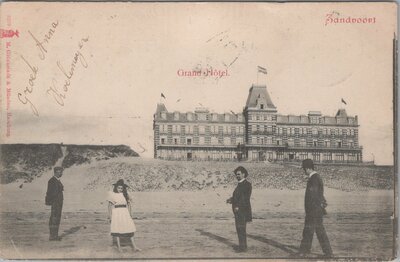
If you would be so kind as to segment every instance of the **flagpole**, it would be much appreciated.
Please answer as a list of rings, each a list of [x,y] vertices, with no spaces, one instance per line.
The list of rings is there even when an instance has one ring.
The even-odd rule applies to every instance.
[[[257,68],[257,81],[256,85],[258,86],[259,74],[259,70]]]

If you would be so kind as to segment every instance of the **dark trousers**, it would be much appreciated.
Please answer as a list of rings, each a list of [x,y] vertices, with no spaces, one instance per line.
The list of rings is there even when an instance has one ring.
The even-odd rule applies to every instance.
[[[236,212],[234,213],[235,217],[235,224],[239,242],[239,249],[243,249],[243,250],[247,249],[247,244],[246,225],[246,219],[245,214],[243,214],[239,212]]]
[[[303,238],[301,242],[300,249],[301,253],[309,253],[311,250],[312,243],[314,232],[316,232],[317,237],[324,254],[327,255],[332,255],[332,251],[329,240],[326,233],[325,229],[323,225],[323,218],[321,217],[316,217],[308,216],[306,215],[305,219],[305,223],[303,233]]]
[[[60,225],[62,210],[63,202],[61,201],[56,201],[52,204],[51,209],[51,214],[49,222],[50,235],[50,239],[54,239],[58,237],[59,225]]]

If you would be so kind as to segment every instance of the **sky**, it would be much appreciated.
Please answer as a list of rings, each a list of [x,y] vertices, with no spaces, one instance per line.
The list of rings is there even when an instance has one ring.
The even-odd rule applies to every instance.
[[[19,37],[3,38],[1,44],[2,62],[1,96],[1,139],[3,143],[125,144],[146,157],[153,157],[153,136],[152,123],[157,103],[163,102],[169,111],[192,111],[201,105],[215,112],[242,112],[251,84],[265,84],[279,114],[304,114],[316,110],[333,117],[339,108],[345,108],[349,116],[357,115],[359,120],[360,143],[365,161],[374,159],[377,164],[393,164],[393,39],[397,24],[395,3],[370,3],[59,3],[6,3],[2,5],[1,23],[10,29],[19,31]],[[228,76],[217,77],[205,76],[179,76],[178,71],[206,70],[211,69],[228,71]],[[373,18],[376,23],[326,23],[328,17],[337,18]],[[257,66],[266,67],[268,74],[257,74]],[[7,78],[7,50],[10,50],[9,78]],[[9,134],[7,135],[7,113],[11,113],[8,118]],[[7,86],[12,94],[7,98]],[[162,92],[167,99],[160,98]],[[347,105],[340,102],[343,97]]]

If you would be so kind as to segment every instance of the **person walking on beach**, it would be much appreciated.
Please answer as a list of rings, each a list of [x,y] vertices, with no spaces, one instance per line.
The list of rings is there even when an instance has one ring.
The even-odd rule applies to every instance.
[[[134,233],[136,232],[136,228],[133,220],[131,216],[131,204],[132,200],[129,196],[127,192],[127,186],[122,178],[113,185],[113,191],[109,193],[107,200],[109,201],[108,210],[108,218],[111,223],[111,235],[117,239],[117,243],[118,251],[122,253],[120,239],[121,237],[130,238],[132,250],[137,251],[142,251],[135,245],[134,238]]]
[[[239,183],[233,193],[233,196],[225,202],[232,204],[232,208],[235,218],[235,224],[239,242],[239,246],[236,250],[236,252],[247,252],[247,244],[246,223],[252,221],[252,213],[250,199],[252,191],[252,187],[251,183],[246,180],[248,173],[244,167],[240,166],[233,171]]]
[[[50,236],[49,239],[51,241],[59,241],[62,239],[58,235],[59,227],[61,219],[62,210],[63,202],[63,192],[64,188],[62,183],[61,183],[60,179],[63,174],[63,167],[56,167],[52,170],[54,170],[54,176],[48,181],[48,185],[45,200],[45,204],[51,206],[51,213],[49,223]]]
[[[319,174],[314,169],[314,164],[311,159],[307,159],[302,162],[302,167],[308,179],[305,195],[305,221],[303,233],[303,236],[300,247],[300,252],[296,255],[303,257],[310,253],[311,249],[314,232],[315,232],[319,241],[325,257],[330,258],[334,256],[323,224],[323,216],[327,214],[325,209],[327,205],[324,195],[323,183]]]

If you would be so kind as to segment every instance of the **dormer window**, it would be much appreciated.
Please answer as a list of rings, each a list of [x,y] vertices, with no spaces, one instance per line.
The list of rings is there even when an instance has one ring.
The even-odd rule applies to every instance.
[[[260,109],[264,109],[264,104],[260,104]]]

